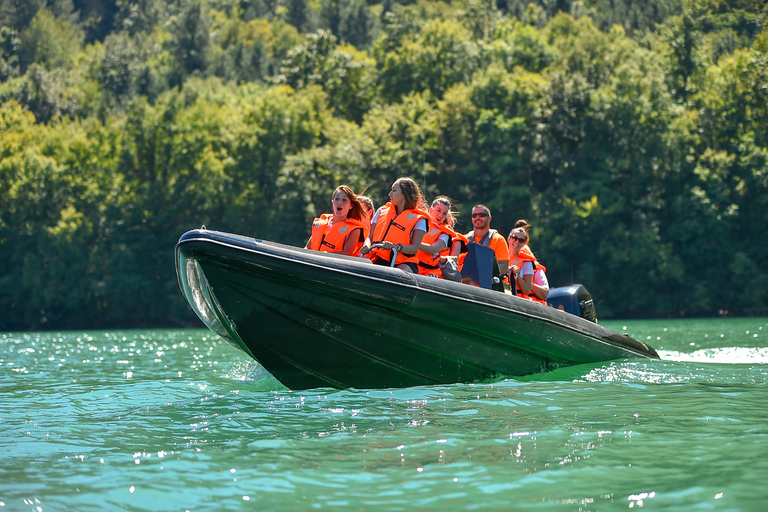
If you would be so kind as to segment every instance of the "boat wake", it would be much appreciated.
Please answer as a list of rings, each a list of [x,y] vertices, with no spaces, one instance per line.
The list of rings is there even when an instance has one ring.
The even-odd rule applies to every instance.
[[[612,362],[607,365],[593,369],[572,380],[591,382],[615,382],[643,384],[660,383],[720,382],[751,383],[766,382],[768,372],[761,365],[768,365],[768,347],[721,347],[719,348],[703,349],[688,353],[676,351],[659,351],[660,361],[634,361]],[[722,365],[735,365],[730,369],[724,372]],[[578,366],[569,370],[578,370]]]
[[[687,353],[675,351],[657,351],[662,360],[681,362],[715,363],[724,364],[768,364],[768,347],[719,347],[721,348],[704,349],[695,351],[691,353]]]

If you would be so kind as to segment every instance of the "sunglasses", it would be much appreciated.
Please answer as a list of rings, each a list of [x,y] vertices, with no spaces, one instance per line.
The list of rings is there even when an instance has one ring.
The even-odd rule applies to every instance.
[[[520,243],[521,243],[525,242],[525,238],[520,238],[515,236],[511,236],[513,237],[510,237],[510,241],[516,241]]]
[[[472,218],[483,217],[487,217],[488,215],[489,214],[482,212],[484,213],[474,213],[472,214]]]

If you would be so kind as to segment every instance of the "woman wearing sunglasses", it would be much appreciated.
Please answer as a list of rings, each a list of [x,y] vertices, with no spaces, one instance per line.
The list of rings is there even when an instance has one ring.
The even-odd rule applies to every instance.
[[[546,268],[538,262],[528,246],[529,237],[527,231],[522,227],[516,227],[510,233],[508,239],[510,258],[510,285],[515,286],[516,294],[521,297],[547,305],[546,300],[549,293],[549,286],[545,274]]]

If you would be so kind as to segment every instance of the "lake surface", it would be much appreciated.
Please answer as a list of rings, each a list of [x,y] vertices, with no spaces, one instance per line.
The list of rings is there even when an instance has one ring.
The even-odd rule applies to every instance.
[[[636,509],[682,511],[765,511],[768,468],[768,318],[600,322],[656,347],[661,361],[628,360],[568,368],[519,380],[382,390],[316,390],[292,392],[279,385],[259,365],[207,330],[145,330],[70,332],[0,333],[0,511],[389,510],[504,510],[587,511]]]

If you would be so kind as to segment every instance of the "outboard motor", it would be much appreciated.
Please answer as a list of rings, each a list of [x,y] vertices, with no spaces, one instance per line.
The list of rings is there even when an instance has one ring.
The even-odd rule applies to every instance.
[[[597,323],[597,318],[594,303],[591,295],[583,285],[579,284],[573,284],[573,285],[551,289],[547,301],[551,306],[568,312],[593,322]]]

